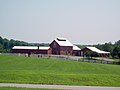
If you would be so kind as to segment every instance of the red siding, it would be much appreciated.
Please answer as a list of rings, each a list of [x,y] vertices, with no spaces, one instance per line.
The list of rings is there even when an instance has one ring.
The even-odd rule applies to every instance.
[[[71,54],[72,56],[72,48],[74,47],[70,46],[61,46],[54,40],[50,45],[50,46],[52,49],[52,54],[59,55],[64,55]]]
[[[25,53],[38,54],[48,54],[48,50],[38,50],[26,49],[12,49],[12,53]]]
[[[59,55],[60,55],[60,47],[57,42],[56,44],[56,41],[53,41],[49,46],[50,46],[52,50],[52,54]]]
[[[80,56],[81,54],[80,55],[81,51],[79,50],[73,50],[73,55],[76,56]]]

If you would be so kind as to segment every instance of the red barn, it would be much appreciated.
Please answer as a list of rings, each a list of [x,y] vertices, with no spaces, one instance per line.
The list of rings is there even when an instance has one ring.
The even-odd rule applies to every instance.
[[[80,56],[80,51],[81,49],[75,45],[72,44],[68,39],[64,38],[57,38],[51,42],[49,46],[50,46],[52,50],[52,54],[59,55],[69,55]]]
[[[80,56],[80,51],[81,49],[75,45],[72,44],[68,39],[64,38],[57,38],[51,42],[49,46],[51,47],[46,47],[32,46],[14,46],[12,49],[12,53],[21,53],[36,54],[47,54],[51,55],[49,54],[60,55],[69,55]]]
[[[81,50],[78,46],[74,45],[73,46],[73,55],[76,56],[80,56],[81,54]]]
[[[52,54],[59,55],[72,55],[73,53],[73,45],[70,41],[65,38],[57,38],[51,42],[49,46],[50,46],[52,50]]]

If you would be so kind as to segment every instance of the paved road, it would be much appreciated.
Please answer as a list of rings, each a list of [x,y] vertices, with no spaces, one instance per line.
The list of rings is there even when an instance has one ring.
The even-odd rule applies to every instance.
[[[64,89],[71,90],[120,90],[120,87],[107,87],[93,86],[75,86],[61,85],[48,85],[34,84],[22,84],[8,83],[0,83],[0,87],[19,87],[32,88],[41,88],[54,89],[59,89],[59,90],[63,89],[66,90]]]

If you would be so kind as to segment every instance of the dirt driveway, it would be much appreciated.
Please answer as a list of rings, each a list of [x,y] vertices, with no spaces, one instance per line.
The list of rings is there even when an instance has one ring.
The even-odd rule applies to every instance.
[[[31,88],[42,88],[53,89],[57,89],[62,90],[62,89],[66,90],[64,89],[69,90],[120,90],[120,87],[107,87],[93,86],[75,86],[61,85],[49,85],[35,84],[23,84],[9,83],[0,83],[0,87],[18,87]]]

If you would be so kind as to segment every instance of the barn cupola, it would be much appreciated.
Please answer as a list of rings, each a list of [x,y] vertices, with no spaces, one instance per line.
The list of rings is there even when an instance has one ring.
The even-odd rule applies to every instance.
[[[66,39],[64,38],[57,38],[58,41],[66,41]]]

